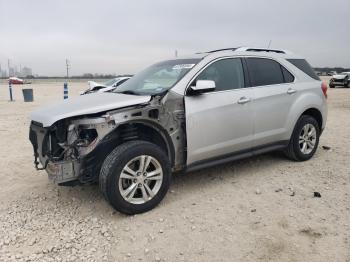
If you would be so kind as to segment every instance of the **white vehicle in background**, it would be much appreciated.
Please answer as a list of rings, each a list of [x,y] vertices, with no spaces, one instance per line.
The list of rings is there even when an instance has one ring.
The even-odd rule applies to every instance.
[[[101,93],[114,90],[115,88],[119,86],[126,81],[132,77],[130,76],[127,76],[123,77],[119,77],[111,79],[104,83],[99,83],[92,81],[88,81],[89,87],[88,89],[80,93],[80,95],[83,95],[93,93]]]
[[[330,78],[329,87],[331,88],[335,88],[337,86],[345,87],[350,88],[350,72],[343,72],[332,76],[331,80]]]
[[[327,74],[330,76],[336,75],[338,73],[335,71],[331,71]]]

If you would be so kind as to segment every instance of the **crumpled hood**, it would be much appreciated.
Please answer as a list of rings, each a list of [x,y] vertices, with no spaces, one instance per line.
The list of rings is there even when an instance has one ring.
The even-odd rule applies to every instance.
[[[82,115],[91,114],[107,111],[130,106],[146,103],[150,101],[151,96],[143,96],[131,95],[112,93],[98,93],[94,94],[90,94],[77,97],[73,98],[45,107],[39,109],[33,112],[30,117],[32,120],[43,124],[44,128],[50,126],[57,121],[70,117]]]
[[[333,75],[332,78],[337,79],[343,79],[348,75]]]

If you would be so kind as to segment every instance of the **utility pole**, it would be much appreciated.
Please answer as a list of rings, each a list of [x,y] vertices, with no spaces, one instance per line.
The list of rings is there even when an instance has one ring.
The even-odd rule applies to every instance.
[[[10,98],[9,102],[13,102],[14,101],[13,99],[12,88],[12,84],[10,78],[10,59],[8,59],[8,63],[9,77],[8,81],[9,87],[9,92]]]
[[[179,51],[175,50],[175,57],[178,57],[178,52]]]
[[[11,77],[10,72],[10,59],[8,59],[8,77]]]
[[[68,80],[69,76],[69,72],[70,64],[68,63],[70,63],[68,59],[66,59],[66,77]]]

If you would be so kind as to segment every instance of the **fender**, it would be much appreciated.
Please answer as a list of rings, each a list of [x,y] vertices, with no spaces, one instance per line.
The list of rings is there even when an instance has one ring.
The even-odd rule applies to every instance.
[[[320,89],[319,93],[311,92],[302,92],[295,101],[292,106],[288,116],[286,120],[286,128],[288,131],[286,135],[286,140],[289,140],[293,132],[295,126],[297,122],[300,117],[306,110],[311,109],[316,109],[321,113],[322,117],[322,127],[319,128],[323,129],[324,128],[327,116],[327,110],[326,103],[324,103],[324,99],[321,89]]]

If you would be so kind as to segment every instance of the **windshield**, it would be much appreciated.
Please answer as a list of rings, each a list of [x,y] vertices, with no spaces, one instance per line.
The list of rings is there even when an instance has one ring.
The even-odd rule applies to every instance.
[[[106,86],[112,86],[116,81],[117,83],[117,79],[110,79],[112,80],[109,80],[103,84]]]
[[[189,71],[201,60],[199,59],[175,59],[161,62],[153,65],[149,67],[137,74],[133,77],[124,83],[117,89],[113,92],[120,93],[125,93],[139,95],[153,95],[162,93],[168,90],[172,87]]]

